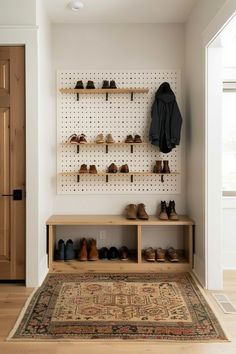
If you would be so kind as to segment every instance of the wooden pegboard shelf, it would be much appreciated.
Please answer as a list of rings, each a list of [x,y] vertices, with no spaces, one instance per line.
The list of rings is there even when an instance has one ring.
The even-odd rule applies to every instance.
[[[112,94],[122,94],[127,93],[125,94],[138,93],[148,93],[150,89],[146,88],[126,88],[108,89],[104,89],[100,88],[94,89],[83,89],[65,88],[61,88],[60,91],[61,93],[70,94],[70,93],[73,94],[73,93],[78,94],[107,94],[105,93]]]
[[[111,94],[130,94],[131,96],[131,101],[133,101],[133,98],[134,94],[148,93],[149,92],[149,88],[126,88],[106,89],[99,88],[91,89],[85,89],[65,88],[61,88],[60,91],[63,94],[76,94],[77,96],[77,101],[79,101],[79,95],[82,94],[105,94],[106,96],[106,101],[108,101],[108,95]]]

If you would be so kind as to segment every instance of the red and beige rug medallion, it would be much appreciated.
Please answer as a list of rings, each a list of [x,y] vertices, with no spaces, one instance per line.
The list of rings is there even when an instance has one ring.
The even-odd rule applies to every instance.
[[[10,337],[11,340],[59,340],[111,339],[140,340],[189,341],[211,341],[227,340],[226,336],[212,311],[192,278],[189,274],[180,274],[49,274],[43,284],[35,293],[25,311],[23,316]]]

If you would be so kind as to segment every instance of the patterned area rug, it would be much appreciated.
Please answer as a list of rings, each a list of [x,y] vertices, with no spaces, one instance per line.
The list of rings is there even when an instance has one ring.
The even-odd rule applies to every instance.
[[[43,284],[33,296],[14,332],[11,336],[11,340],[59,340],[108,339],[143,340],[188,341],[218,341],[227,339],[215,316],[209,307],[199,289],[189,274],[180,274],[49,274]]]

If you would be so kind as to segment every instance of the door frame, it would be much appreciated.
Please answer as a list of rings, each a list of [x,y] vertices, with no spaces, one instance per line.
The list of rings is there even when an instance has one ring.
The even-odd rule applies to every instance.
[[[26,138],[26,285],[30,287],[34,287],[39,285],[45,275],[39,274],[38,249],[39,232],[38,197],[38,64],[37,33],[38,28],[35,26],[0,26],[0,45],[4,46],[25,45],[25,98],[26,102],[25,106]]]
[[[221,115],[219,111],[216,117],[215,111],[211,106],[216,104],[212,96],[212,92],[210,84],[210,77],[212,74],[212,67],[210,71],[208,66],[211,59],[211,54],[209,50],[210,46],[214,40],[235,15],[236,11],[236,5],[235,0],[229,0],[221,9],[203,33],[203,46],[205,54],[205,269],[206,289],[213,290],[222,289],[223,285],[223,270],[221,261],[222,255],[221,247],[222,235],[222,207],[221,203],[222,199],[221,170],[221,165],[219,161],[218,165],[212,158],[212,153],[216,148],[221,155],[221,148],[217,144],[217,139],[220,135],[220,125]]]

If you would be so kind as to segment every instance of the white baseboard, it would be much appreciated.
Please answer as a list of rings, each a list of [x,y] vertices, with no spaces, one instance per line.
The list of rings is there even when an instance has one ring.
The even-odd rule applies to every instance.
[[[194,275],[195,275],[202,286],[204,289],[206,285],[205,278],[205,264],[203,260],[201,259],[196,255],[194,255],[194,267],[193,271]]]
[[[47,253],[44,258],[41,260],[39,268],[39,282],[38,286],[40,286],[44,280],[47,275],[49,270],[48,267],[48,258]]]

